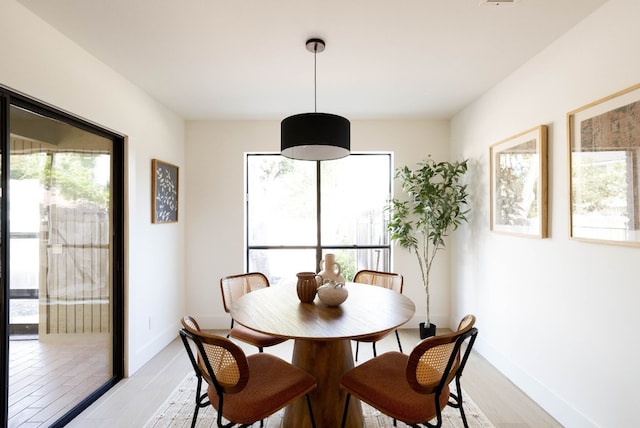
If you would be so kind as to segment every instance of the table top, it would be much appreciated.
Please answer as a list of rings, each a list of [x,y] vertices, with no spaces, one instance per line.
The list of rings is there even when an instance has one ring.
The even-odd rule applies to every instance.
[[[410,299],[394,291],[382,287],[348,282],[345,286],[349,293],[348,299],[339,306],[331,307],[321,303],[317,295],[313,303],[301,303],[297,295],[295,285],[276,285],[249,293],[237,300],[230,308],[231,315],[235,321],[249,328],[265,333],[286,338],[316,340],[331,340],[348,339],[393,329],[409,321],[415,312],[415,305]]]

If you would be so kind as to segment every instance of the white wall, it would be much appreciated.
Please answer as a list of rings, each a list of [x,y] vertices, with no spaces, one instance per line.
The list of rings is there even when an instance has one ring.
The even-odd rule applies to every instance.
[[[127,199],[128,209],[127,238],[126,355],[128,372],[133,373],[168,343],[176,337],[180,317],[184,312],[184,229],[186,212],[182,201],[180,209],[181,221],[175,225],[152,225],[150,221],[150,196],[151,158],[158,158],[182,167],[184,163],[184,121],[51,27],[13,0],[0,0],[0,9],[3,23],[0,27],[0,59],[0,83],[93,122],[127,136]],[[186,196],[186,180],[180,180],[181,200]]]
[[[475,160],[471,180],[474,199],[472,223],[456,234],[452,299],[452,318],[471,311],[477,315],[480,333],[476,348],[564,425],[570,427],[639,427],[640,372],[635,363],[639,350],[636,316],[640,299],[640,248],[579,242],[569,239],[567,112],[640,82],[639,26],[640,4],[637,0],[611,0],[593,14],[451,120],[452,150]],[[489,231],[489,189],[488,152],[491,144],[540,124],[549,124],[549,198],[550,238],[541,240],[500,235]]]
[[[220,294],[219,280],[222,276],[244,272],[244,152],[279,152],[280,136],[280,121],[187,121],[186,175],[189,185],[186,210],[190,213],[186,231],[187,305],[188,310],[205,328],[228,328],[230,317],[224,312]],[[406,165],[414,166],[430,154],[437,160],[449,158],[449,121],[409,120],[402,121],[383,120],[379,121],[352,121],[352,151],[393,151],[395,167]],[[405,293],[417,304],[416,317],[406,325],[414,329],[424,318],[425,310],[424,295],[415,256],[402,249],[396,249],[394,256],[394,268],[405,275]],[[434,271],[431,309],[433,321],[442,326],[449,326],[449,252],[443,251],[438,257]]]

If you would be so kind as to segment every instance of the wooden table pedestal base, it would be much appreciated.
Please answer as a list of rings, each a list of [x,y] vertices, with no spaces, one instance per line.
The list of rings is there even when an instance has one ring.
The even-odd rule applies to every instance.
[[[335,340],[325,341],[296,339],[293,352],[292,363],[316,377],[317,381],[317,388],[310,395],[317,428],[340,428],[346,394],[340,387],[340,380],[343,373],[354,367],[354,364],[350,340]],[[304,428],[311,427],[306,400],[300,399],[286,408],[284,417],[283,426],[287,428]],[[362,408],[359,400],[351,397],[347,423],[346,426],[350,428],[363,428]]]

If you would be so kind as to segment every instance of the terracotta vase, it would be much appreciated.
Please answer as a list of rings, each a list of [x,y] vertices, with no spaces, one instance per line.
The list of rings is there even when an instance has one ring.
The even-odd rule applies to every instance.
[[[320,282],[322,281],[322,277],[314,272],[301,272],[296,274],[298,279],[297,281],[296,290],[299,298],[302,303],[312,303],[315,298],[317,292],[318,284],[319,286],[318,277]]]
[[[335,255],[330,253],[325,255],[325,259],[320,261],[319,267],[321,271],[318,274],[325,280],[329,280],[334,281],[338,283],[345,283],[345,279],[341,272],[341,268],[340,264],[335,261]]]

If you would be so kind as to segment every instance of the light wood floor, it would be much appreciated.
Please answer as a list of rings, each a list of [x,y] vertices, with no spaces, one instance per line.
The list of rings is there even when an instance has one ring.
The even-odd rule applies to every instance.
[[[120,382],[105,395],[70,423],[69,427],[85,428],[142,427],[171,393],[182,379],[192,370],[181,341],[177,338],[147,364],[132,376]],[[463,387],[494,424],[498,428],[526,428],[563,427],[516,387],[481,356],[473,351],[462,379]],[[410,351],[419,339],[417,329],[401,329],[400,333],[404,353]],[[287,360],[291,357],[293,345],[292,340],[266,350]],[[398,349],[394,335],[390,335],[377,344],[378,353]],[[360,346],[359,363],[372,356],[371,345],[365,344]],[[255,348],[239,343],[246,353],[256,352]]]

